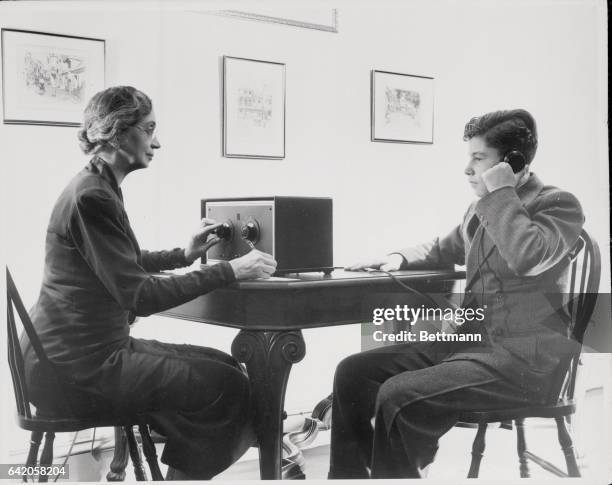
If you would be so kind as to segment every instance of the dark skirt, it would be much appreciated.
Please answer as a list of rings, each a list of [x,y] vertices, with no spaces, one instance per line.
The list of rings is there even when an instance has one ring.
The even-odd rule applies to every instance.
[[[130,338],[127,344],[116,350],[95,366],[72,363],[68,366],[61,366],[61,372],[70,382],[60,392],[50,392],[48,379],[40,378],[35,365],[29,373],[31,400],[43,413],[65,412],[66,393],[70,395],[70,411],[79,416],[97,416],[146,414],[153,429],[167,438],[161,461],[186,473],[194,478],[205,479],[211,478],[224,470],[237,460],[253,442],[251,423],[250,388],[246,373],[234,358],[216,349],[187,345],[168,344],[156,341]],[[55,385],[52,391],[60,391]]]

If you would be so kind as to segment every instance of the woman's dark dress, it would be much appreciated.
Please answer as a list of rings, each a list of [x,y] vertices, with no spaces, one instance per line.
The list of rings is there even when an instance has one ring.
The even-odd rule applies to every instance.
[[[53,209],[46,237],[46,260],[41,292],[31,316],[46,353],[57,368],[65,386],[61,389],[40,368],[36,356],[25,336],[22,341],[31,400],[41,414],[51,414],[69,411],[81,416],[122,415],[147,412],[156,430],[167,437],[162,462],[201,478],[212,477],[232,464],[249,447],[249,383],[238,362],[230,356],[215,349],[186,345],[175,345],[129,337],[129,324],[135,316],[149,315],[181,304],[209,291],[225,286],[236,279],[228,262],[180,275],[165,277],[154,277],[149,273],[188,265],[182,249],[157,252],[141,251],[124,210],[122,193],[109,167],[96,157],[66,187]]]

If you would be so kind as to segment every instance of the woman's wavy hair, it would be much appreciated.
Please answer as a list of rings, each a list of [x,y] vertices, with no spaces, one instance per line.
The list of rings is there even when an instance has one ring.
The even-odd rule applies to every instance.
[[[532,115],[524,109],[516,109],[512,110],[502,110],[489,113],[471,119],[465,126],[463,140],[467,141],[476,136],[482,136],[487,145],[498,150],[502,156],[511,151],[518,150],[523,154],[527,164],[531,163],[537,150],[538,142],[536,123]]]
[[[87,154],[97,151],[104,144],[116,144],[120,135],[128,128],[135,125],[152,111],[152,102],[146,94],[130,86],[114,86],[97,93],[92,97],[84,111],[84,121],[78,132],[78,137],[82,151]]]

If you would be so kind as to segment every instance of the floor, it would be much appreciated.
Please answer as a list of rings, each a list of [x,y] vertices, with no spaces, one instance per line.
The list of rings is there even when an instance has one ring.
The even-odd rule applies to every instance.
[[[436,461],[430,468],[428,478],[437,481],[457,480],[466,477],[469,466],[471,443],[475,433],[474,429],[454,428],[441,441]],[[505,479],[518,478],[518,462],[516,456],[515,431],[510,431],[490,425],[487,435],[487,446],[481,467],[480,479]],[[544,458],[561,467],[565,465],[558,444],[554,422],[542,420],[527,421],[527,446]],[[100,452],[84,452],[72,457],[69,462],[70,468],[70,481],[106,481],[105,477],[112,455],[112,449]],[[313,444],[304,451],[306,466],[305,472],[307,479],[326,480],[329,458],[329,431],[321,432]],[[215,479],[230,482],[246,480],[259,480],[259,475],[256,449],[251,449],[242,459]],[[596,477],[601,471],[578,450],[579,462],[584,477]],[[530,467],[533,478],[548,478],[553,477],[533,463]],[[127,471],[126,481],[134,481],[133,471],[129,463]],[[161,471],[165,474],[165,465]]]

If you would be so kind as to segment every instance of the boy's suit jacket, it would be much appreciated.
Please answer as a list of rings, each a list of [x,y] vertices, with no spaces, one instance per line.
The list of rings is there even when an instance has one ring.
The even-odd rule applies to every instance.
[[[583,212],[577,199],[571,194],[550,186],[544,186],[534,173],[520,188],[504,187],[487,194],[470,206],[461,224],[443,238],[436,238],[430,243],[398,251],[405,259],[403,269],[445,264],[466,265],[466,294],[465,305],[484,308],[486,317],[482,329],[489,344],[483,349],[452,354],[446,360],[468,359],[481,361],[509,377],[523,380],[528,385],[538,388],[545,386],[561,360],[577,349],[577,344],[566,339],[567,315],[563,308],[563,295],[569,261],[568,254],[576,243],[584,222]],[[478,331],[475,325],[465,323],[458,331]]]

